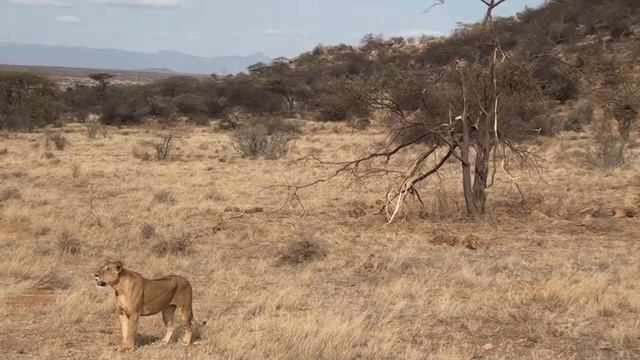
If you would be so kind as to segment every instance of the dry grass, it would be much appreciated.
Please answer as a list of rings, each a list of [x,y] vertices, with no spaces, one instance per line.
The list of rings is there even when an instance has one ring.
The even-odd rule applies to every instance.
[[[132,156],[131,148],[149,136],[147,129],[109,129],[109,136],[89,139],[83,126],[65,127],[65,136],[74,145],[48,159],[45,148],[33,146],[43,135],[22,135],[2,140],[8,150],[0,159],[0,247],[3,256],[0,265],[0,347],[3,358],[138,359],[537,359],[640,358],[639,228],[637,218],[595,217],[583,209],[636,205],[640,184],[633,156],[628,167],[595,173],[581,168],[567,156],[590,143],[590,136],[565,134],[531,145],[545,160],[544,182],[515,173],[528,199],[523,203],[509,178],[499,175],[490,191],[490,214],[474,224],[461,216],[457,169],[449,164],[439,179],[421,186],[425,209],[412,202],[396,224],[386,225],[377,212],[384,179],[342,192],[340,183],[324,184],[301,195],[307,214],[298,206],[278,210],[286,194],[281,190],[264,190],[267,185],[316,177],[327,170],[316,167],[302,169],[290,166],[289,160],[310,154],[337,161],[364,153],[366,145],[383,137],[374,127],[355,135],[349,128],[333,124],[307,124],[287,156],[279,160],[241,159],[229,145],[228,135],[197,128],[174,150],[178,160],[167,162],[142,162]],[[194,307],[197,320],[209,320],[198,343],[187,349],[176,344],[166,347],[152,343],[163,334],[159,315],[142,319],[140,347],[134,354],[119,355],[113,352],[120,338],[112,291],[96,290],[91,274],[104,258],[121,258],[127,266],[150,277],[174,273],[188,277],[194,285]],[[456,238],[455,247],[430,243],[439,233]],[[83,164],[78,176],[69,176],[75,164]],[[464,247],[481,242],[476,251]],[[402,155],[398,167],[410,158]]]

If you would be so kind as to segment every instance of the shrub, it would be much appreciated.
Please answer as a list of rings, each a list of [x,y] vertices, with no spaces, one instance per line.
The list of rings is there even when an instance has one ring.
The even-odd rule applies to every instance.
[[[617,129],[612,129],[610,123],[602,121],[594,128],[595,134],[596,132],[593,146],[585,152],[582,165],[587,168],[600,168],[607,169],[616,168],[624,165],[626,158],[627,143],[620,135]]]
[[[87,137],[91,139],[95,139],[99,133],[105,138],[107,137],[107,132],[106,127],[102,126],[99,123],[95,122],[90,122],[85,124],[85,127],[87,131]]]
[[[283,249],[278,256],[278,265],[299,265],[326,257],[326,251],[317,241],[304,240],[300,241],[297,241],[290,244]]]
[[[370,111],[366,104],[360,101],[359,101],[349,94],[343,93],[344,89],[336,85],[334,91],[339,93],[324,94],[317,100],[316,119],[322,121],[345,121],[354,118],[364,118],[370,116]]]
[[[158,117],[163,118],[167,120],[172,120],[177,116],[178,110],[171,98],[162,96],[151,96],[147,98],[147,103],[149,107],[149,115]]]
[[[608,91],[605,95],[607,103],[607,114],[612,117],[618,122],[620,134],[625,141],[628,141],[632,125],[637,119],[640,112],[640,87],[624,83]]]
[[[590,104],[586,103],[585,104],[581,104],[574,108],[570,113],[566,121],[563,125],[562,130],[566,131],[581,132],[585,129],[582,128],[593,121],[594,109]]]
[[[161,190],[155,193],[153,198],[152,203],[163,203],[167,204],[172,205],[176,203],[176,201],[173,195],[173,192],[169,190]]]
[[[150,239],[156,235],[156,231],[154,226],[146,222],[145,222],[140,225],[140,237],[147,240]]]
[[[71,233],[63,232],[57,240],[56,242],[56,246],[60,254],[67,254],[76,255],[80,253],[81,244],[79,240],[75,238]]]
[[[275,133],[269,136],[269,131],[262,125],[256,125],[236,130],[231,136],[231,142],[233,147],[241,156],[248,157],[252,157],[263,156],[270,159],[276,159],[284,156],[288,151],[291,137],[285,134],[279,133]]]
[[[174,103],[180,114],[192,117],[198,115],[204,115],[207,111],[207,107],[204,99],[200,96],[193,94],[181,94],[174,98]]]
[[[328,96],[321,99],[321,101],[317,110],[317,119],[321,121],[341,121],[348,120],[349,116],[349,110],[346,104],[341,100],[337,97]]]
[[[137,86],[111,86],[108,91],[106,98],[101,107],[101,118],[103,123],[107,125],[131,125],[142,124],[149,113],[150,106],[147,101],[147,94],[145,88]]]
[[[254,123],[264,126],[267,132],[267,135],[282,134],[299,134],[302,132],[299,124],[294,122],[285,120],[281,118],[271,117],[260,117],[262,118],[255,119]]]
[[[100,94],[101,90],[93,86],[80,85],[76,85],[73,87],[68,87],[65,91],[65,98],[67,107],[70,109],[71,114],[77,118],[79,122],[84,123],[88,118],[91,113],[97,113],[99,108],[100,100],[101,102]]]
[[[46,78],[32,73],[7,71],[0,71],[0,129],[6,129],[14,131],[21,130],[32,130],[38,127],[53,123],[57,120],[63,109],[63,105],[60,99],[60,92],[55,84]]]
[[[208,117],[204,115],[198,115],[191,117],[191,122],[197,126],[205,126],[205,127],[210,125],[210,121]]]
[[[164,161],[169,160],[169,156],[173,146],[173,142],[175,138],[174,134],[169,133],[167,134],[159,135],[158,139],[153,141],[146,141],[142,143],[142,145],[151,149],[155,152],[157,161]]]
[[[179,236],[174,237],[169,240],[161,240],[156,243],[151,249],[153,253],[159,256],[173,255],[180,254],[186,254],[189,248],[192,243],[192,238],[190,233],[184,233]]]
[[[152,157],[146,150],[139,146],[134,146],[132,149],[132,153],[133,157],[139,159],[143,161],[150,161]]]
[[[57,151],[58,150],[64,150],[64,149],[68,143],[66,139],[62,133],[58,132],[53,132],[47,131],[44,133],[45,139],[45,145],[48,149],[50,147],[52,143],[53,143]]]

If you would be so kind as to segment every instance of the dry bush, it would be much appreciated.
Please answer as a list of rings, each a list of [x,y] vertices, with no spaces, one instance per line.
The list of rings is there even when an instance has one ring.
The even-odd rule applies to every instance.
[[[261,125],[257,125],[236,130],[231,136],[231,142],[232,146],[237,153],[244,157],[254,157],[263,156],[268,159],[275,159],[280,158],[286,155],[289,149],[289,143],[291,140],[291,136],[281,133],[274,133],[270,135],[268,129]]]
[[[68,279],[64,278],[53,272],[50,271],[46,273],[32,285],[32,288],[36,290],[65,290],[70,287],[70,283]]]
[[[160,240],[155,244],[153,245],[151,249],[153,253],[159,256],[174,255],[183,254],[187,253],[189,248],[192,243],[192,237],[190,233],[184,233],[180,235],[172,238],[168,240]]]
[[[205,200],[212,201],[217,201],[222,202],[227,200],[227,197],[219,191],[217,190],[212,190],[208,192],[203,196],[204,201]]]
[[[447,245],[451,247],[463,247],[472,250],[476,250],[480,248],[483,244],[482,240],[478,237],[474,235],[469,235],[463,238],[451,234],[437,233],[429,242],[435,245]]]
[[[589,124],[592,122],[594,114],[594,110],[592,105],[588,103],[583,103],[578,105],[573,109],[572,109],[563,125],[562,130],[566,131],[581,132],[584,130],[584,126]]]
[[[96,139],[98,134],[101,134],[105,139],[107,136],[107,132],[106,127],[103,126],[96,122],[90,122],[84,125],[87,131],[87,135],[89,139]]]
[[[172,191],[168,190],[164,189],[166,190],[161,190],[155,193],[153,197],[152,203],[162,203],[170,205],[174,205],[176,202],[176,200]]]
[[[296,241],[289,244],[279,253],[277,264],[280,265],[299,265],[313,261],[325,258],[327,254],[326,250],[318,241],[310,240],[299,240],[301,241]]]
[[[265,127],[267,131],[267,135],[282,134],[298,134],[302,133],[301,126],[297,123],[290,121],[285,120],[281,118],[269,117],[263,117],[254,120],[254,124],[261,125]]]
[[[64,149],[68,144],[68,142],[62,133],[58,132],[53,132],[47,131],[44,133],[45,139],[45,146],[49,149],[52,143],[55,146],[56,150],[64,150]]]
[[[153,225],[146,222],[143,222],[140,226],[139,230],[140,232],[140,238],[147,240],[152,238],[155,237],[156,233],[155,227]]]
[[[134,146],[132,149],[132,153],[133,157],[143,161],[150,161],[152,158],[151,154],[141,147],[139,146]]]
[[[66,254],[76,255],[80,253],[81,246],[81,242],[71,234],[67,232],[63,232],[60,236],[56,241],[56,247],[59,253],[63,255]]]
[[[14,187],[9,187],[0,191],[0,202],[3,202],[12,199],[20,199],[21,197],[21,193],[18,188]]]
[[[157,161],[166,161],[170,159],[170,154],[173,147],[176,136],[172,133],[165,134],[159,135],[157,140],[146,141],[141,143],[141,145],[149,148],[155,151]]]
[[[625,164],[626,160],[627,147],[627,143],[619,134],[612,130],[607,122],[600,122],[594,129],[595,133],[594,144],[584,152],[580,164],[582,167],[590,169],[597,168],[608,169],[617,168]]]

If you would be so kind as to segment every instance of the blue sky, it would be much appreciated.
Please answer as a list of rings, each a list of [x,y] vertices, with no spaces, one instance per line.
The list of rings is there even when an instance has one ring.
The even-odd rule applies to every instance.
[[[365,33],[382,33],[389,36],[398,35],[408,36],[422,33],[447,34],[459,23],[476,21],[483,16],[483,4],[478,0],[448,0],[446,4],[432,8],[428,13],[422,13],[432,1],[428,0],[0,0],[0,42],[14,42],[111,48],[151,52],[162,50],[173,50],[200,56],[245,55],[260,51],[270,56],[292,56],[311,49],[318,44],[356,43]],[[508,0],[499,8],[498,15],[512,15],[528,6],[539,6],[544,0]]]

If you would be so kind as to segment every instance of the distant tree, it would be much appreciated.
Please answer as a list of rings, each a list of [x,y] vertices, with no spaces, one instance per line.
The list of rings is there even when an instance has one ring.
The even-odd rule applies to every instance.
[[[57,120],[63,109],[60,92],[55,84],[47,78],[31,73],[7,71],[0,71],[0,129],[17,130],[32,130],[37,127],[52,123]]]
[[[289,113],[294,113],[295,102],[308,96],[311,90],[302,82],[292,76],[282,76],[284,77],[268,79],[265,83],[264,88],[269,91],[282,96],[287,102]]]
[[[66,102],[72,114],[76,116],[80,122],[85,122],[90,113],[97,113],[100,104],[99,93],[95,87],[77,84],[76,86],[70,87],[65,90],[65,96]]]
[[[199,82],[197,78],[189,76],[171,76],[171,77],[164,79],[158,81],[153,84],[153,88],[163,96],[174,98],[180,95],[184,94],[193,93],[197,91],[197,87]]]
[[[140,86],[123,86],[114,86],[110,87],[105,100],[101,105],[101,119],[104,124],[109,125],[138,125],[143,123],[146,116],[150,114],[147,89]]]
[[[111,84],[111,80],[115,77],[115,75],[107,73],[91,73],[87,76],[91,79],[97,82],[98,82],[101,87],[101,93],[103,96],[106,95],[107,90],[109,85]]]

